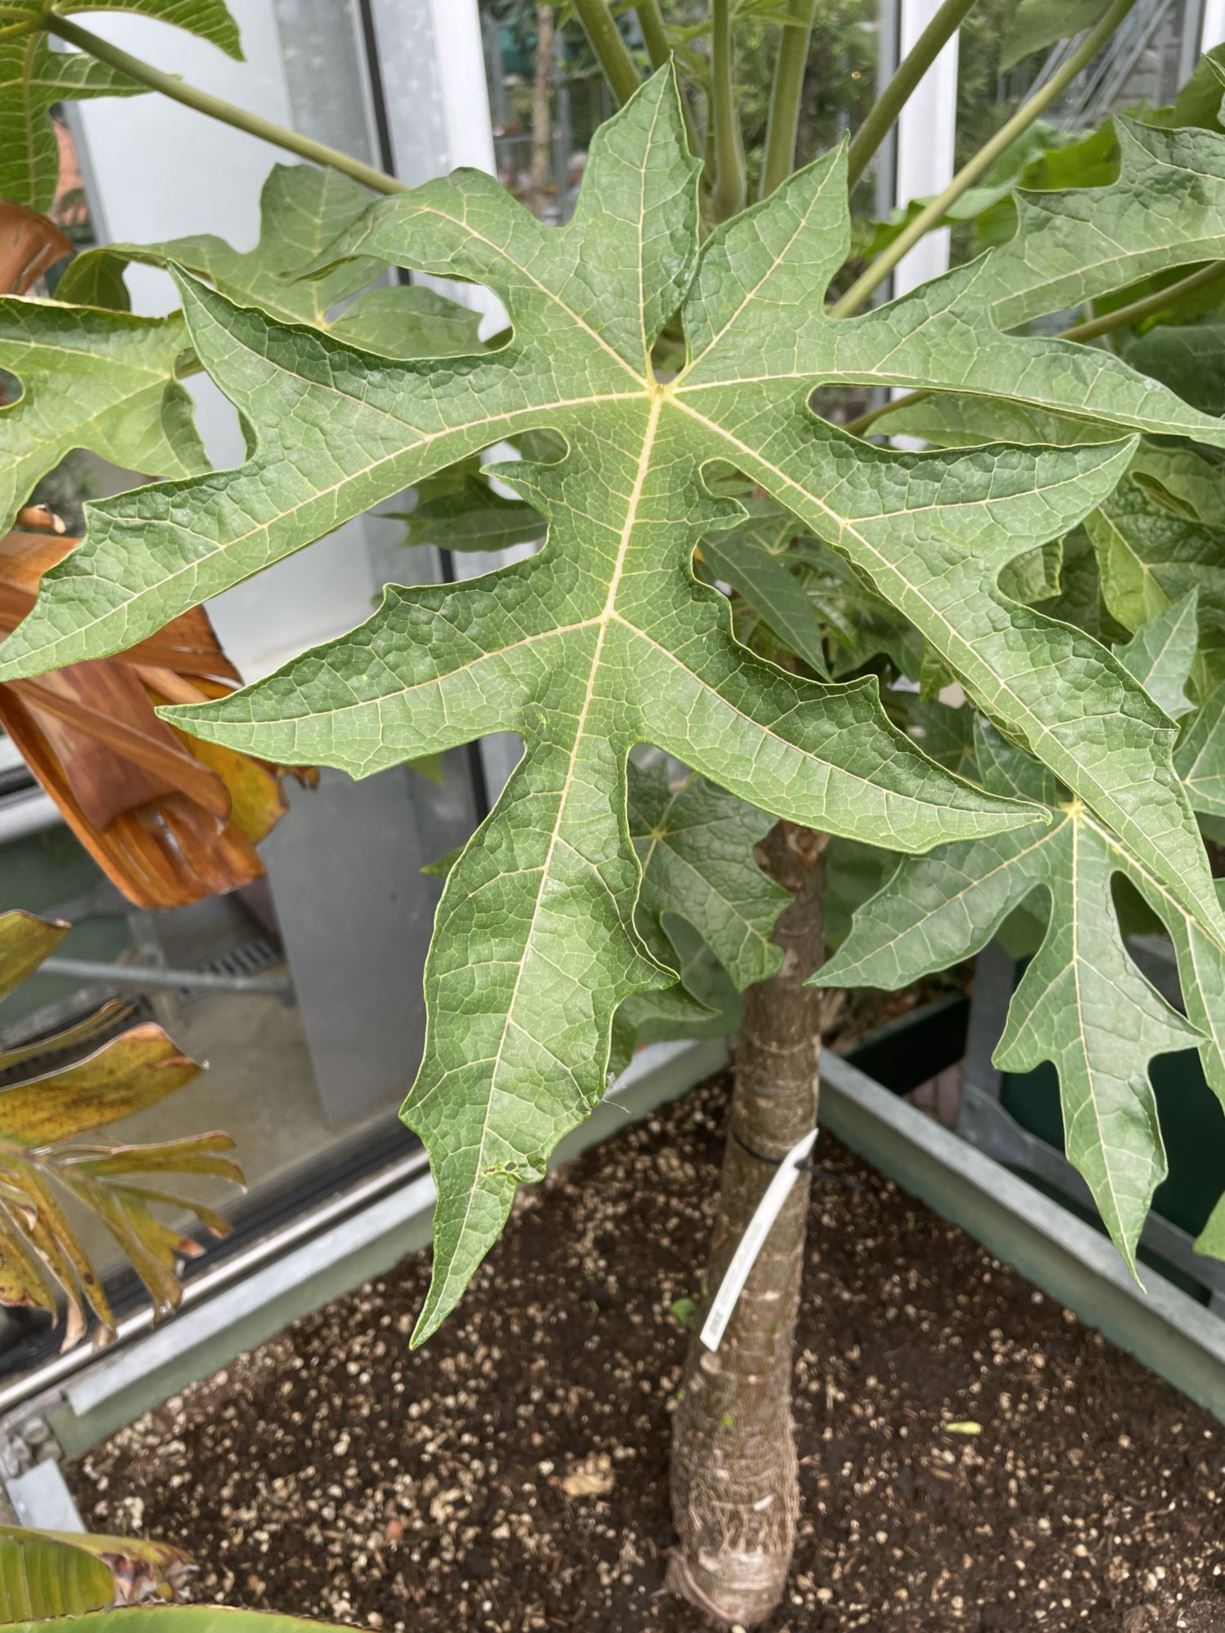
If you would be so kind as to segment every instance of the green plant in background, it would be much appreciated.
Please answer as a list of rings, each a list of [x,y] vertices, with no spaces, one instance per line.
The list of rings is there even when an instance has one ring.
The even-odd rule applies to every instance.
[[[214,1209],[178,1190],[183,1179],[201,1176],[243,1183],[230,1136],[215,1132],[151,1144],[98,1141],[97,1130],[147,1109],[196,1077],[202,1068],[181,1054],[159,1025],[147,1022],[125,1025],[127,1005],[114,1001],[63,1032],[0,1053],[0,1304],[66,1314],[62,1347],[68,1348],[86,1335],[88,1311],[93,1313],[98,1342],[114,1337],[115,1320],[92,1253],[70,1211],[82,1209],[106,1229],[141,1280],[159,1317],[176,1308],[180,1297],[179,1262],[202,1252],[198,1242],[157,1218],[154,1207],[192,1215],[216,1237],[228,1233],[229,1223]],[[0,999],[29,977],[67,935],[70,926],[17,911],[0,914]]]
[[[327,1625],[253,1612],[227,1611],[214,1606],[189,1606],[178,1603],[196,1567],[182,1550],[159,1541],[73,1532],[65,1533],[0,1525],[0,1624],[14,1628],[44,1627],[50,1621],[71,1618],[83,1633],[168,1633],[220,1633],[229,1628],[235,1633],[297,1633]]]
[[[74,1633],[317,1633],[321,1629],[341,1633],[336,1625],[309,1619],[202,1604],[186,1605],[145,1605],[97,1610],[73,1615]],[[46,1633],[46,1618],[34,1614],[12,1620],[9,1625],[15,1633]]]
[[[426,1057],[402,1115],[425,1139],[438,1187],[433,1284],[414,1341],[442,1321],[501,1229],[518,1184],[540,1179],[555,1142],[590,1111],[637,1038],[717,1027],[742,992],[731,1140],[707,1285],[715,1288],[774,1168],[815,1126],[822,984],[901,984],[967,956],[1007,922],[1031,929],[1035,954],[1013,1001],[1000,1062],[1057,1066],[1069,1149],[1128,1265],[1166,1160],[1147,1065],[1153,1054],[1196,1047],[1208,1082],[1225,1097],[1225,926],[1200,827],[1225,813],[1219,305],[1225,244],[1225,151],[1209,60],[1184,104],[1065,144],[1041,124],[1128,14],[1132,0],[1097,5],[1063,64],[976,149],[940,197],[913,206],[854,263],[848,199],[923,70],[973,7],[948,0],[849,143],[795,167],[814,2],[634,8],[644,50],[632,51],[605,0],[574,1],[621,111],[597,132],[572,223],[545,228],[485,176],[466,171],[407,193],[397,182],[156,72],[56,11],[29,0],[0,32],[32,87],[48,32],[109,69],[346,174],[281,170],[266,196],[262,244],[246,254],[211,239],[97,251],[67,273],[60,303],[0,302],[0,361],[30,393],[0,420],[35,474],[41,444],[110,446],[105,388],[152,321],[123,315],[122,264],[147,259],[172,269],[184,303],[149,387],[124,397],[124,436],[187,448],[178,376],[204,368],[251,427],[248,457],[235,471],[189,472],[160,460],[171,481],[90,505],[82,546],[46,577],[37,608],[0,649],[0,680],[112,653],[412,484],[425,497],[408,536],[469,549],[545,536],[531,559],[463,583],[389,589],[371,621],[230,698],[164,712],[181,730],[277,761],[327,763],[359,776],[509,729],[526,752],[489,818],[449,867],[428,964]],[[722,1621],[760,1622],[782,1596],[799,1506],[788,1396],[808,1183],[800,1180],[714,1353],[694,1339],[674,1437],[675,1587]],[[457,308],[399,287],[332,311],[390,265],[487,285],[505,301],[511,329],[483,348]],[[824,970],[828,874],[846,841],[904,856]],[[895,301],[870,306],[909,247],[958,214],[982,227],[987,253]],[[1169,1006],[1132,964],[1114,891],[1119,879],[1177,953],[1186,1013]],[[776,53],[759,161],[741,126],[737,46],[758,52],[766,26]],[[901,393],[845,431],[812,411],[815,391],[846,384]],[[131,0],[135,9],[235,46],[214,0]],[[36,426],[29,382],[62,334],[106,336],[71,362]],[[478,456],[508,441],[524,456],[497,469],[515,500],[486,487]],[[894,429],[926,439],[926,452],[902,452],[873,439]],[[37,203],[43,177],[13,167],[6,180]],[[16,117],[43,118],[32,92],[0,109]],[[92,383],[88,417],[67,386],[75,370]],[[297,228],[289,239],[273,213],[292,194]],[[389,196],[367,207],[357,182]]]
[[[183,1551],[162,1542],[79,1533],[64,1533],[0,1526],[0,1623],[7,1624],[86,1614],[149,1601],[175,1602],[183,1592],[194,1567]]]

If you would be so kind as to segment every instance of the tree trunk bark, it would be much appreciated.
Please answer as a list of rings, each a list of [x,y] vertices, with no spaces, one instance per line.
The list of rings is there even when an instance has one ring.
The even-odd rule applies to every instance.
[[[810,1182],[806,1172],[797,1180],[758,1257],[717,1351],[707,1351],[694,1332],[687,1361],[683,1393],[673,1419],[672,1504],[679,1541],[669,1561],[667,1584],[717,1621],[748,1627],[764,1621],[781,1600],[790,1566],[799,1506],[797,1465],[791,1410],[794,1329],[798,1310]],[[746,992],[721,1185],[707,1284],[712,1297],[780,1159],[816,1124],[823,993],[803,984],[824,958],[824,836],[789,823],[778,823],[757,853],[767,872],[794,895],[774,933],[785,959],[779,973]]]
[[[535,54],[532,114],[531,153],[527,202],[529,209],[538,216],[543,215],[548,199],[551,165],[551,145],[552,139],[550,101],[555,62],[555,10],[552,4],[539,4],[536,9],[537,33]]]

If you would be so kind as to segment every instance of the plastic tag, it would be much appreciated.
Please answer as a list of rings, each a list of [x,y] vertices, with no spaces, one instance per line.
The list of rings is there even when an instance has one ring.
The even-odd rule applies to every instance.
[[[749,1274],[778,1215],[816,1141],[818,1131],[814,1129],[793,1146],[783,1159],[761,1199],[738,1245],[711,1306],[700,1335],[702,1343],[712,1351],[717,1349]]]

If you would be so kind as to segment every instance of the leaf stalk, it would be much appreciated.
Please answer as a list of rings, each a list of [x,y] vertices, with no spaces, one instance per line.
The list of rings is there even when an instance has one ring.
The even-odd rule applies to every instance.
[[[799,116],[817,0],[789,0],[788,13],[789,21],[781,24],[768,113],[766,144],[759,190],[760,199],[769,196],[795,170]]]
[[[975,4],[977,0],[944,0],[902,61],[863,121],[848,149],[849,184],[853,186],[864,172],[919,83],[948,41],[958,30],[962,22]]]
[[[741,129],[735,103],[734,63],[731,10],[731,0],[712,0],[711,122],[713,133],[714,173],[710,199],[712,211],[717,221],[726,220],[744,208],[747,196],[747,181]]]
[[[1087,341],[1121,328],[1131,326],[1163,308],[1172,300],[1176,300],[1225,276],[1225,262],[1213,261],[1174,283],[1114,310],[1072,326],[1061,332],[1060,338]]]
[[[658,0],[642,0],[634,7],[652,69],[656,70],[665,65],[671,54],[661,10]]]
[[[602,71],[618,103],[625,104],[640,84],[640,76],[613,17],[606,0],[575,0],[575,8]]]
[[[1103,17],[1069,56],[1063,67],[1029,98],[987,143],[965,164],[948,185],[899,234],[831,308],[832,316],[849,317],[861,309],[914,245],[941,222],[952,205],[991,168],[998,158],[1035,122],[1098,53],[1135,5],[1136,0],[1115,0]]]
[[[394,177],[320,141],[305,136],[186,83],[57,14],[44,14],[39,20],[42,27],[135,80],[194,110],[269,142],[314,163],[335,169],[374,191],[388,195],[409,190]]]

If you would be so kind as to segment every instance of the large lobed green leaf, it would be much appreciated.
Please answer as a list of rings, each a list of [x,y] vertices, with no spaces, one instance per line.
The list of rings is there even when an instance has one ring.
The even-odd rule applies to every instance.
[[[1053,815],[1051,826],[938,849],[922,859],[903,861],[881,890],[857,912],[851,934],[815,978],[813,984],[899,987],[981,950],[1012,912],[1041,890],[1049,902],[1047,931],[1013,998],[994,1062],[1006,1071],[1024,1072],[1053,1060],[1060,1080],[1067,1154],[1084,1176],[1113,1239],[1130,1266],[1154,1190],[1166,1174],[1165,1154],[1147,1064],[1154,1054],[1197,1047],[1209,1082],[1225,1104],[1225,936],[1184,911],[1152,869],[1145,868],[1081,802],[1069,798],[1037,763],[988,729],[979,732],[978,754],[987,786],[1043,799]],[[1127,879],[1164,923],[1173,940],[1188,1016],[1177,1013],[1139,972],[1126,949],[1111,889],[1116,875]]]
[[[1087,636],[1007,598],[996,582],[1017,560],[1068,531],[1110,492],[1131,458],[1131,443],[904,454],[862,443],[813,416],[807,403],[818,384],[845,381],[1002,393],[1035,410],[1225,443],[1221,425],[1103,351],[998,333],[983,306],[983,261],[858,319],[829,319],[821,299],[850,242],[843,156],[822,159],[698,247],[695,163],[685,154],[674,81],[661,72],[596,136],[575,220],[561,231],[538,224],[487,177],[465,172],[374,207],[325,260],[370,258],[489,285],[506,301],[514,331],[503,347],[435,363],[378,359],[308,327],[288,325],[182,279],[195,352],[254,429],[254,449],[241,469],[145,490],[91,507],[86,543],[47,579],[38,608],[4,648],[3,677],[113,650],[391,495],[504,439],[548,428],[566,439],[559,463],[522,462],[499,473],[549,521],[548,542],[532,560],[467,584],[389,590],[371,621],[225,702],[169,713],[186,730],[275,759],[323,761],[359,776],[502,729],[521,733],[526,752],[495,811],[449,873],[427,967],[428,1028],[424,1063],[403,1115],[426,1141],[439,1188],[434,1282],[416,1339],[436,1327],[500,1229],[518,1183],[541,1176],[550,1149],[603,1092],[616,1008],[633,995],[675,983],[633,924],[640,870],[626,822],[626,755],[648,741],[765,812],[905,852],[1033,825],[1032,804],[977,792],[927,761],[880,714],[873,681],[835,687],[798,679],[755,658],[731,639],[727,603],[691,573],[694,546],[743,519],[742,507],[707,488],[702,472],[728,462],[852,564],[995,716],[1035,751],[1193,922],[1220,924],[1197,829],[1171,763],[1174,728],[1118,659]],[[651,373],[651,345],[679,307],[689,360],[668,384]]]
[[[304,281],[300,276],[324,246],[369,207],[369,194],[346,177],[308,165],[275,166],[262,192],[260,240],[250,251],[237,251],[217,237],[204,236],[151,246],[112,245],[77,256],[57,286],[56,301],[0,297],[0,366],[17,378],[22,396],[0,412],[0,527],[6,526],[47,472],[71,449],[87,448],[118,466],[153,476],[184,476],[208,469],[182,378],[199,370],[181,313],[155,319],[129,315],[123,270],[132,260],[157,266],[182,265],[219,286],[233,300],[398,356],[440,356],[477,350],[478,314],[417,285],[366,287],[386,270],[386,263],[359,258],[323,279]]]
[[[1018,226],[1014,237],[974,264],[981,269],[977,285],[981,298],[989,301],[995,323],[1010,330],[1037,317],[1075,307],[1088,300],[1168,269],[1219,259],[1225,234],[1225,139],[1217,132],[1186,126],[1168,130],[1119,116],[1114,122],[1120,149],[1119,177],[1106,186],[1017,193]]]
[[[207,470],[208,463],[195,428],[190,397],[179,379],[180,363],[190,344],[181,314],[151,318],[65,306],[46,300],[0,296],[0,366],[18,378],[22,393],[16,402],[0,407],[0,531],[6,530],[41,478],[72,450],[86,447],[119,467],[150,475],[177,476]]]
[[[3,30],[11,36],[0,40],[0,196],[43,212],[51,207],[59,177],[58,144],[49,114],[57,103],[101,96],[141,94],[147,88],[110,66],[84,53],[55,50],[46,34],[38,30],[21,36],[12,33],[27,15],[32,20],[52,9],[44,0],[8,0],[3,9]],[[187,29],[236,57],[241,56],[237,28],[222,0],[64,0],[53,8],[63,15],[97,12],[136,13]]]
[[[321,278],[302,279],[305,269],[369,208],[370,196],[361,186],[335,171],[304,164],[274,166],[261,192],[259,242],[249,251],[238,251],[216,235],[198,235],[155,245],[109,244],[77,256],[55,290],[59,300],[126,310],[129,300],[122,272],[129,263],[181,267],[216,287],[237,303],[254,306],[281,320],[324,329],[358,346],[396,357],[439,356],[476,350],[479,315],[421,286],[402,285],[367,288],[387,270],[385,261],[356,258]]]

